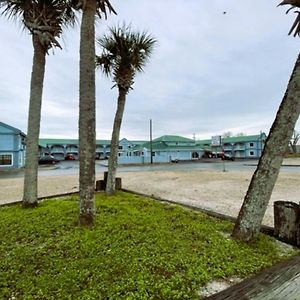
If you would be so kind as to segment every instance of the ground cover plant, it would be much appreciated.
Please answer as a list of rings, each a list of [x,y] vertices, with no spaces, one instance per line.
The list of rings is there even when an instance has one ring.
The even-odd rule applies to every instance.
[[[276,244],[270,237],[260,235],[257,241],[249,244],[229,239],[226,234],[232,232],[232,224],[209,217],[177,206],[121,192],[113,196],[97,193],[97,215],[95,225],[91,228],[83,228],[77,225],[78,197],[69,197],[44,201],[36,208],[29,210],[24,210],[18,206],[0,207],[0,299],[199,299],[198,290],[212,279],[229,277],[235,275],[243,277],[256,272],[281,260],[296,252],[291,252],[282,256],[278,251]]]

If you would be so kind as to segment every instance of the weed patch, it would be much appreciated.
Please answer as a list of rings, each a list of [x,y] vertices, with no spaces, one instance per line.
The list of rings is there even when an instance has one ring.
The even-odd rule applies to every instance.
[[[78,200],[75,196],[41,202],[37,208],[25,210],[18,206],[4,207],[0,208],[0,299],[198,299],[199,288],[212,279],[225,278],[233,276],[245,277],[273,264],[295,253],[291,251],[282,256],[279,252],[276,243],[269,237],[261,235],[257,241],[250,244],[241,243],[226,237],[232,230],[232,224],[212,218],[198,212],[189,211],[179,206],[156,202],[147,198],[120,192],[113,196],[97,194],[97,220],[92,228],[82,228],[77,225],[78,211]]]

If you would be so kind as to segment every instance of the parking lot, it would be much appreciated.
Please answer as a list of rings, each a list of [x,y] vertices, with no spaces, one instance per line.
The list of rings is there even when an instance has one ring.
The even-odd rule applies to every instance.
[[[173,163],[160,164],[130,165],[118,166],[118,172],[145,171],[182,171],[203,170],[210,171],[208,170],[217,171],[248,171],[254,172],[258,162],[257,160],[246,160],[224,161],[220,159],[209,159],[205,160]],[[48,176],[71,175],[79,175],[79,161],[60,161],[59,163],[52,165],[39,165],[39,176]],[[280,172],[300,173],[300,159],[285,159],[282,167]],[[14,178],[23,177],[24,173],[22,170],[15,172],[0,172],[0,178]],[[107,161],[103,160],[100,161],[96,160],[96,173],[100,173],[107,170]]]

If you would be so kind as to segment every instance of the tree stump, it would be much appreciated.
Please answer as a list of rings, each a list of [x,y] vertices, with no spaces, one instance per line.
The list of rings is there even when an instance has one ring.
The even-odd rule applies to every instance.
[[[106,190],[106,186],[107,182],[108,173],[106,170],[104,173],[104,179],[102,180],[97,180],[96,183],[96,191],[101,191]],[[121,190],[122,188],[122,179],[120,177],[116,177],[118,178],[115,178],[115,186],[116,190]]]
[[[280,240],[296,246],[300,246],[299,240],[300,238],[299,234],[300,216],[300,209],[298,204],[293,202],[283,201],[275,201],[274,204],[274,236]]]
[[[96,183],[96,191],[102,191],[106,189],[106,182],[103,180],[97,180]]]

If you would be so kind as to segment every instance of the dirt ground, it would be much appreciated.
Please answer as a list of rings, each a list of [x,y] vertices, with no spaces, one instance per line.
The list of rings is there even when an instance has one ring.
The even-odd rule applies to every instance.
[[[195,171],[151,171],[123,172],[117,175],[122,177],[122,183],[124,188],[146,194],[160,197],[166,199],[197,206],[233,216],[237,216],[252,176],[252,172],[248,171],[231,171],[227,172],[217,171],[206,171],[199,170]],[[299,203],[299,194],[298,187],[300,183],[300,177],[298,173],[293,173],[281,172],[278,179],[271,198],[263,223],[272,226],[273,224],[273,202],[279,200],[291,201]],[[67,176],[39,177],[39,196],[47,196],[51,195],[78,191],[78,176],[74,175]],[[6,203],[20,201],[22,196],[23,182],[22,178],[0,179],[0,203]],[[97,174],[97,179],[102,179],[103,174]],[[293,160],[289,160],[289,164],[295,164]],[[299,163],[299,159],[295,162]]]

